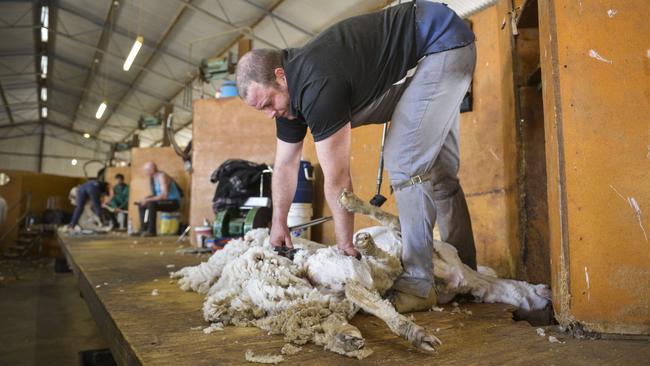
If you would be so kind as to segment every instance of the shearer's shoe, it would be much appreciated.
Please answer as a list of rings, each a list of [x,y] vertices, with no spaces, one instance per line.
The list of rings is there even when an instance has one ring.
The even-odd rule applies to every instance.
[[[424,298],[395,290],[389,295],[389,299],[395,308],[400,313],[405,313],[423,311],[427,311],[437,304],[437,295],[435,287],[432,287],[427,297]]]

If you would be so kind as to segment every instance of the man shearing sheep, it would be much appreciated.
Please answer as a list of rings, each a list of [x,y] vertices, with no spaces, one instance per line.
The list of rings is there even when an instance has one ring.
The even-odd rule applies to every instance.
[[[272,187],[273,215],[270,239],[274,246],[292,246],[286,218],[295,192],[300,156],[307,129],[311,131],[325,179],[325,196],[334,215],[337,246],[349,256],[358,255],[352,244],[353,215],[337,205],[337,198],[344,189],[352,190],[350,171],[351,128],[366,124],[392,121],[385,147],[385,163],[396,198],[404,245],[402,260],[404,271],[393,287],[392,301],[399,312],[429,309],[436,301],[432,266],[433,226],[438,223],[443,241],[455,245],[464,263],[476,269],[475,248],[468,209],[457,175],[459,167],[459,132],[460,104],[470,84],[476,61],[474,34],[462,20],[444,4],[418,0],[391,7],[378,12],[346,19],[327,29],[302,47],[280,50],[256,49],[244,55],[238,63],[237,84],[240,96],[249,105],[276,119],[277,144]]]

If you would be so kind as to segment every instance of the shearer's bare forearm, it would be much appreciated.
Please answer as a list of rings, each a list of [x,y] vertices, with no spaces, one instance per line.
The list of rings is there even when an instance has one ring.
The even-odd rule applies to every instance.
[[[302,148],[302,143],[292,144],[278,140],[276,151],[276,157],[273,170],[272,181],[273,222],[275,224],[286,225],[288,212],[295,194],[299,167],[300,155]]]
[[[329,206],[334,217],[335,234],[337,245],[341,248],[353,248],[352,241],[354,227],[354,218],[353,213],[349,212],[338,204],[338,198],[342,191],[345,190],[352,191],[352,182],[349,174],[343,176],[327,179],[325,183],[325,195]]]
[[[350,173],[350,164],[351,128],[349,123],[329,137],[316,143],[316,148],[325,179],[325,195],[329,206],[333,214],[335,221],[335,228],[337,243],[340,249],[353,248],[352,241],[352,237],[354,228],[353,221],[353,215],[338,205],[338,197],[344,189],[352,190],[352,183]]]

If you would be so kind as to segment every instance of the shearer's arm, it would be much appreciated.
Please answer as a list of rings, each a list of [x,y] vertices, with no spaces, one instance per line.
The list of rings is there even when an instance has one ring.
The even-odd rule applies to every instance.
[[[303,143],[288,143],[278,139],[276,147],[276,155],[272,177],[272,197],[273,207],[272,226],[270,236],[270,243],[274,246],[286,246],[293,249],[291,237],[288,229],[287,220],[288,213],[296,190],[297,179]]]
[[[344,190],[352,191],[352,182],[350,174],[351,127],[349,123],[332,135],[325,139],[315,143],[319,161],[323,171],[325,180],[324,185],[325,196],[334,217],[335,232],[336,236],[337,246],[344,251],[347,255],[354,256],[358,254],[352,243],[352,238],[354,227],[353,214],[349,212],[338,204],[338,197]]]

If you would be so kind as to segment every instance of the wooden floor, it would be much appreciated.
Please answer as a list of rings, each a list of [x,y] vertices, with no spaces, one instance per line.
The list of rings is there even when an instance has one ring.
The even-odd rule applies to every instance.
[[[244,354],[248,348],[257,353],[278,354],[284,342],[281,336],[270,336],[256,328],[226,327],[225,331],[208,334],[194,328],[208,325],[202,319],[202,296],[195,293],[182,292],[169,278],[167,265],[173,264],[177,270],[186,265],[194,265],[208,258],[176,253],[177,246],[171,238],[89,237],[61,237],[61,243],[78,279],[80,289],[101,331],[108,341],[115,358],[119,364],[174,365],[216,365],[245,363]],[[650,344],[644,341],[578,340],[553,332],[552,326],[545,330],[548,335],[555,335],[562,343],[550,343],[547,337],[538,336],[535,328],[524,322],[513,322],[509,306],[489,304],[460,304],[461,308],[472,312],[451,313],[451,306],[445,306],[443,312],[415,313],[416,322],[435,332],[443,343],[436,355],[421,353],[390,332],[382,321],[367,315],[357,315],[352,321],[361,331],[374,354],[361,361],[340,356],[309,344],[297,355],[285,357],[283,364],[338,365],[370,364],[449,365],[503,365],[507,364],[580,365],[647,365],[650,358]],[[152,295],[154,288],[158,293],[157,297]]]

